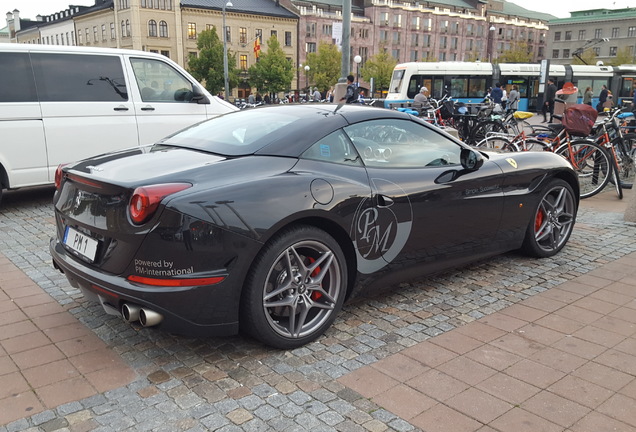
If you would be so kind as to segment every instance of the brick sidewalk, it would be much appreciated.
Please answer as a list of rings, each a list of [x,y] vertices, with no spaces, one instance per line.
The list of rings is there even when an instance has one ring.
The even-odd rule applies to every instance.
[[[67,403],[126,385],[136,377],[135,372],[123,362],[120,356],[110,350],[92,331],[82,324],[5,257],[0,252],[0,407],[0,425]]]
[[[340,382],[381,406],[427,432],[511,431],[520,432],[554,431],[589,432],[616,431],[636,431],[636,252],[591,272],[479,320],[436,337],[340,378]]]

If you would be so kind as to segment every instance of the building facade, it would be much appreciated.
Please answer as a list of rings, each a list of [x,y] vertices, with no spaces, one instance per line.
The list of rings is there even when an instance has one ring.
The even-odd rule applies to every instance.
[[[570,64],[575,53],[581,50],[589,49],[593,50],[597,60],[608,64],[615,59],[621,50],[628,52],[634,63],[636,40],[636,8],[626,8],[622,9],[600,9],[572,12],[570,18],[551,20],[549,24],[551,29],[548,50],[549,57],[552,63],[561,64]]]

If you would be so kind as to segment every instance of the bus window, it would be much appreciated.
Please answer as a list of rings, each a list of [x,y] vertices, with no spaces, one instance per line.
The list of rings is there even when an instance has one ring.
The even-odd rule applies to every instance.
[[[469,88],[468,97],[477,97],[481,98],[485,97],[486,93],[486,78],[470,78],[470,84]]]
[[[451,90],[450,95],[454,98],[463,98],[467,96],[468,79],[464,78],[451,78]]]
[[[390,92],[399,93],[403,77],[404,77],[405,71],[406,70],[395,70],[392,77],[390,87]]]

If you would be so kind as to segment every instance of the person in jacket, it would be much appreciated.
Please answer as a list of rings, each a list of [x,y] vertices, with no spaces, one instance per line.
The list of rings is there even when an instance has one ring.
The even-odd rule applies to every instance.
[[[583,103],[588,105],[592,107],[592,103],[593,93],[592,87],[588,86],[585,90],[583,97]]]
[[[503,93],[503,91],[499,82],[497,82],[494,88],[491,90],[490,95],[491,100],[496,104],[497,104],[501,105],[502,101]]]
[[[606,85],[603,85],[601,91],[599,95],[599,102],[597,105],[597,112],[602,112],[604,109],[604,104],[606,103],[608,96],[608,90]]]
[[[556,84],[555,86],[554,81],[551,77],[548,81],[548,85],[545,91],[545,100],[542,109],[542,113],[544,118],[543,123],[545,123],[548,121],[547,117],[548,111],[550,115],[549,120],[551,124],[553,120],[555,99],[557,90]]]
[[[513,85],[509,95],[508,96],[508,104],[507,113],[513,113],[513,112],[517,111],[518,107],[519,99],[520,96],[517,85]]]

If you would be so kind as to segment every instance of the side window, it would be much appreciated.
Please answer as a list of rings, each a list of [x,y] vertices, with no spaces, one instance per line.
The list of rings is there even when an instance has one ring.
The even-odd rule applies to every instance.
[[[39,97],[41,102],[78,101],[103,102],[128,100],[128,91],[126,87],[120,56],[65,54],[54,54],[34,53],[31,58]]]
[[[170,102],[177,103],[190,102],[193,96],[193,85],[175,69],[162,61],[151,59],[132,58],[131,62],[137,84],[141,94],[142,101],[147,102]]]
[[[421,168],[435,166],[460,164],[460,155],[461,147],[457,144],[430,128],[409,120],[383,119],[357,123],[344,128],[357,150],[366,166],[378,168]]]
[[[35,84],[30,59],[28,53],[0,53],[0,102],[37,102],[37,97]]]
[[[330,162],[341,164],[362,166],[359,156],[355,149],[346,135],[342,130],[338,130],[321,139],[312,145],[309,149],[305,151],[302,157],[307,159]]]

